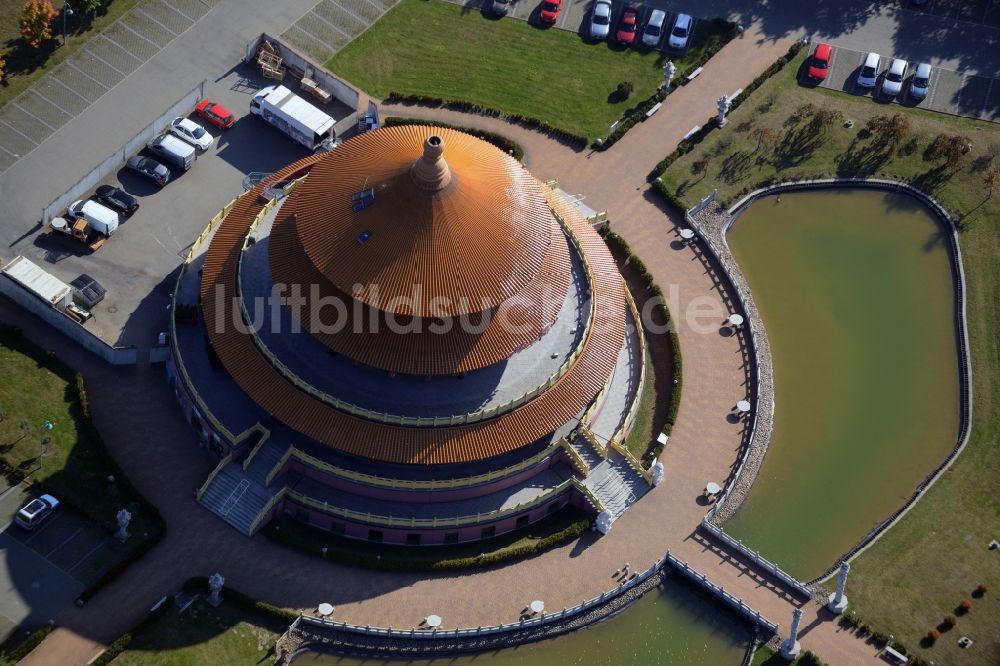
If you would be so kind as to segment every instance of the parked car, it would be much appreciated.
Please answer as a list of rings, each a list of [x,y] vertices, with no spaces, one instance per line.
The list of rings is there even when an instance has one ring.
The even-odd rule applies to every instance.
[[[18,511],[15,517],[15,522],[23,528],[29,530],[34,530],[52,514],[58,507],[60,503],[54,496],[44,494],[39,497],[30,501]]]
[[[135,212],[139,207],[139,202],[133,197],[119,188],[109,185],[103,185],[98,187],[95,193],[95,199],[107,207],[115,210],[122,214],[129,216]]]
[[[828,73],[833,53],[832,47],[824,42],[817,45],[807,70],[807,76],[814,81],[823,81],[826,77]]]
[[[687,47],[690,37],[693,21],[691,16],[684,14],[678,14],[668,40],[669,47],[678,50],[682,50]]]
[[[590,29],[590,36],[595,39],[603,39],[607,38],[610,32],[612,5],[609,0],[596,0],[593,7]]]
[[[150,158],[139,156],[133,156],[128,159],[125,166],[130,170],[140,174],[152,180],[162,187],[168,183],[170,179],[170,173],[168,168],[162,164]]]
[[[543,0],[540,7],[539,20],[544,24],[550,25],[555,24],[559,16],[561,9],[562,0]]]
[[[877,79],[880,60],[879,54],[872,52],[867,55],[857,78],[857,84],[865,88],[874,88]]]
[[[177,168],[186,171],[190,169],[195,163],[197,156],[195,148],[186,142],[170,134],[163,134],[147,143],[147,149],[152,153]]]
[[[211,124],[221,129],[227,129],[233,125],[235,121],[234,115],[225,107],[208,99],[203,99],[197,106],[195,110],[199,115]]]
[[[181,117],[177,117],[171,123],[171,132],[183,140],[206,152],[212,145],[214,141],[214,137],[206,131],[204,127],[187,118]]]
[[[910,96],[916,100],[923,100],[928,94],[932,69],[929,63],[922,63],[917,66],[910,83],[909,92]]]
[[[110,236],[120,223],[119,213],[93,200],[77,200],[68,207],[66,217],[74,221],[80,219],[86,220],[93,228],[106,235]]]
[[[882,88],[882,92],[889,97],[895,97],[901,92],[904,78],[908,63],[904,59],[895,58],[892,62],[884,77]]]
[[[638,9],[634,6],[628,6],[623,12],[619,22],[616,38],[619,43],[627,45],[633,44],[637,33],[638,13]]]
[[[657,9],[652,11],[644,29],[642,36],[642,43],[647,46],[652,47],[657,47],[662,37],[666,13],[662,10]]]
[[[511,3],[512,5],[512,0],[492,0],[491,5],[491,9],[492,13],[498,16],[505,16],[508,14]]]

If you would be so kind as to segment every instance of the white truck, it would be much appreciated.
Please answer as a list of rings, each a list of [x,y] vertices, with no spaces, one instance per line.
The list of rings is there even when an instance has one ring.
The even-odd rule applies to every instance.
[[[293,93],[286,87],[279,85],[266,87],[260,90],[253,96],[250,107],[250,111],[290,137],[298,143],[313,151],[322,148],[331,148],[334,144],[334,129],[335,119]]]

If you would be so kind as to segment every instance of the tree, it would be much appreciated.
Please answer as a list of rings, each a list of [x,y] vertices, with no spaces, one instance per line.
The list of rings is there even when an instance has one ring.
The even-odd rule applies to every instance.
[[[711,162],[710,158],[707,155],[693,162],[691,169],[693,173],[697,175],[700,174],[702,178],[704,178],[710,166]]]
[[[871,118],[866,125],[866,129],[881,140],[886,148],[886,152],[890,154],[896,151],[902,144],[909,132],[910,121],[907,115],[896,113],[892,116],[880,115]]]
[[[5,73],[5,67],[6,63],[4,55],[0,55],[0,81],[3,81]]]
[[[817,107],[812,115],[812,119],[809,126],[816,131],[824,131],[836,122],[843,120],[843,115],[839,110],[831,109],[827,107]]]
[[[945,165],[956,169],[962,166],[967,158],[967,154],[971,151],[972,143],[968,138],[961,135],[949,135],[941,133],[937,136],[927,150],[927,156],[931,159],[945,159]]]
[[[756,152],[760,152],[763,148],[763,152],[770,153],[776,144],[779,136],[777,131],[767,126],[757,126],[751,133],[751,137],[757,140]]]
[[[49,0],[28,0],[23,7],[20,22],[21,33],[27,44],[34,48],[40,47],[43,41],[51,38],[51,24],[58,14]]]
[[[983,178],[983,182],[988,194],[987,199],[991,199],[996,190],[1000,189],[1000,162],[993,161],[988,168]]]
[[[99,8],[103,0],[68,0],[68,3],[75,13],[82,15],[83,14],[94,12]]]

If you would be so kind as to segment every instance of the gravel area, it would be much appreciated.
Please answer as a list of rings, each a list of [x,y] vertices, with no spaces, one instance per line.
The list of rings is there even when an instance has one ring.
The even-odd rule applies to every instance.
[[[739,330],[744,343],[756,349],[756,361],[747,370],[752,385],[756,385],[756,396],[752,401],[756,413],[749,439],[744,448],[743,459],[734,479],[728,484],[725,498],[718,504],[710,522],[719,527],[732,517],[744,501],[757,477],[769,445],[773,424],[774,400],[772,359],[767,335],[750,289],[740,268],[724,239],[724,234],[730,218],[726,210],[712,204],[696,214],[692,218],[702,242],[707,243],[738,292],[737,297],[741,302],[746,324]],[[750,334],[747,340],[747,325]]]

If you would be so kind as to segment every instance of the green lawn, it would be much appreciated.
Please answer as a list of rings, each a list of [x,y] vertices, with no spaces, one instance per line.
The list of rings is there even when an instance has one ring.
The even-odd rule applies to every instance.
[[[989,198],[982,179],[991,160],[1000,162],[1000,125],[874,103],[870,99],[799,87],[794,77],[805,56],[800,56],[731,114],[727,130],[715,132],[668,168],[662,180],[689,205],[717,186],[720,200],[732,203],[740,193],[769,180],[867,173],[913,182],[933,194],[962,225],[961,242],[968,292],[968,321],[973,369],[974,413],[972,435],[965,452],[909,514],[854,563],[847,593],[858,616],[878,630],[890,635],[923,658],[941,663],[994,664],[1000,651],[1000,627],[997,595],[1000,591],[1000,557],[986,545],[1000,533],[1000,460],[995,451],[1000,428],[1000,406],[997,394],[1000,360],[1000,195]],[[878,138],[857,138],[870,116],[900,111],[910,119],[910,131],[901,153],[888,153]],[[972,148],[961,168],[941,168],[941,160],[925,159],[925,151],[938,133],[961,134],[972,140]],[[852,130],[837,124],[814,137],[802,131],[807,122],[790,120],[796,109],[807,103],[834,110],[855,121]],[[966,598],[972,599],[975,607],[931,647],[920,647],[921,638]],[[780,136],[777,151],[756,151],[755,127],[770,127]],[[972,649],[960,651],[955,642],[963,634],[976,641]],[[982,582],[992,589],[983,599],[973,598],[972,591]],[[693,164],[708,157],[707,174],[696,173]]]
[[[171,607],[160,617],[134,635],[128,649],[110,663],[117,665],[167,666],[238,666],[275,663],[275,641],[288,626],[271,618],[247,611],[230,602],[225,602],[217,609],[200,600],[193,604],[181,615]]]
[[[19,476],[29,476],[61,499],[74,505],[109,528],[116,526],[115,513],[123,507],[129,507],[134,516],[130,531],[134,534],[149,533],[154,539],[160,530],[158,522],[141,506],[137,497],[122,483],[108,484],[107,477],[115,473],[94,441],[76,389],[74,372],[58,360],[32,345],[21,335],[4,328],[0,332],[0,365],[3,369],[3,380],[0,384],[0,404],[4,417],[0,424],[0,459]],[[51,438],[39,470],[40,439],[43,434]],[[47,422],[53,424],[50,431],[40,427]]]
[[[555,29],[542,29],[514,19],[494,20],[451,3],[422,0],[405,0],[325,64],[327,68],[376,97],[383,98],[392,92],[467,101],[513,114],[536,118],[568,131],[593,139],[607,135],[611,124],[638,101],[649,97],[662,81],[663,57],[658,53],[617,47],[605,42],[589,45],[578,35]],[[712,22],[701,22],[686,61],[694,61],[710,43],[720,41]],[[634,84],[634,95],[624,102],[609,97],[622,80]],[[684,59],[674,58],[680,72],[685,69]]]
[[[6,104],[34,82],[84,45],[86,41],[116,20],[141,0],[114,0],[108,4],[105,14],[97,16],[92,21],[80,16],[67,18],[68,37],[66,46],[61,46],[62,36],[62,18],[58,16],[53,23],[52,38],[36,49],[29,47],[20,37],[19,21],[24,0],[0,0],[0,54],[6,58],[6,75],[0,87],[0,106]],[[53,0],[52,4],[57,10],[63,5],[59,1]]]

